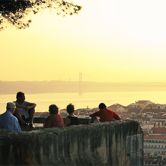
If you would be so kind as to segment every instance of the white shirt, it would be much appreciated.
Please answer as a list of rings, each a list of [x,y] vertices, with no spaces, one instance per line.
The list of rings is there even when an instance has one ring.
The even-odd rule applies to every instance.
[[[15,102],[16,103],[16,107],[18,111],[20,114],[21,116],[22,114],[25,118],[25,119],[29,118],[29,114],[27,110],[23,108],[20,107],[25,107],[29,106],[29,102],[24,101],[22,104],[17,104],[19,103]]]

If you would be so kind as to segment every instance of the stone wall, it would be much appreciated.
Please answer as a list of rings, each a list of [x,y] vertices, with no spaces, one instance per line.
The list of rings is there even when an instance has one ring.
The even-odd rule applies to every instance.
[[[141,129],[138,123],[134,121],[115,121],[115,122],[73,126],[62,129],[54,128],[50,129],[46,129],[34,130],[29,132],[25,132],[18,134],[13,133],[0,130],[0,165],[5,166],[3,165],[17,166],[15,165],[50,166],[54,165],[57,166],[143,166],[143,134]]]

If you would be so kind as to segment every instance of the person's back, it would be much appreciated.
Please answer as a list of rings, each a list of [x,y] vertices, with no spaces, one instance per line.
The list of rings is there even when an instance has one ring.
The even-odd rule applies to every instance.
[[[18,120],[13,114],[15,108],[15,104],[10,102],[11,103],[7,103],[7,108],[6,112],[1,115],[0,116],[0,127],[1,129],[5,129],[11,131],[17,132],[21,132],[21,130],[20,126],[18,122]]]
[[[67,116],[67,118],[68,118],[70,122],[70,123],[66,126],[77,125],[79,124],[78,119],[78,117],[76,116],[69,116],[71,115]]]
[[[68,126],[74,125],[78,125],[79,123],[78,117],[74,114],[74,105],[72,104],[68,104],[66,108],[67,113],[69,114],[65,119],[65,125]]]
[[[53,104],[49,106],[49,112],[50,114],[45,121],[43,127],[46,128],[60,127],[60,128],[64,127],[64,122],[60,114],[58,114],[58,107],[55,105]]]
[[[112,111],[107,109],[105,109],[103,110],[98,112],[99,118],[100,116],[100,121],[102,122],[115,120],[119,120],[121,118],[117,118],[119,117],[115,114],[116,113]]]
[[[62,128],[60,127],[64,127],[64,125],[62,117],[58,114],[52,114],[48,116],[44,124],[44,128],[49,128],[58,127]]]
[[[99,106],[99,111],[96,112],[90,115],[90,118],[91,116],[93,120],[94,118],[99,117],[100,118],[100,122],[110,121],[115,120],[120,120],[120,118],[116,113],[112,111],[107,109],[105,104],[104,103],[100,103]]]

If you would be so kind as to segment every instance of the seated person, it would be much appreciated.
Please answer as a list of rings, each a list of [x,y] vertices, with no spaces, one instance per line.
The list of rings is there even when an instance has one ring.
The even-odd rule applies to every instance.
[[[15,103],[11,102],[8,102],[6,108],[6,112],[0,115],[0,128],[3,129],[4,129],[15,132],[21,132],[21,130],[18,120],[13,114],[16,108],[16,107]]]
[[[63,119],[59,113],[58,112],[59,109],[58,108],[55,104],[53,104],[49,106],[49,115],[46,120],[43,126],[45,128],[50,128],[57,127],[61,128],[64,127],[64,123]]]
[[[77,125],[79,124],[78,119],[78,118],[74,113],[74,105],[72,104],[68,104],[66,108],[67,113],[69,114],[65,119],[65,124],[66,126]]]
[[[105,104],[104,103],[100,103],[99,106],[99,111],[96,112],[90,115],[88,115],[92,118],[92,122],[98,117],[99,117],[99,121],[102,122],[110,121],[115,120],[120,120],[120,118],[116,113],[111,110],[107,109]]]
[[[16,106],[16,110],[14,115],[18,118],[20,125],[24,127],[24,125],[25,127],[28,123],[30,127],[33,128],[33,118],[35,111],[36,104],[34,103],[32,103],[25,101],[25,96],[23,92],[18,92],[16,96],[16,100],[15,102]]]

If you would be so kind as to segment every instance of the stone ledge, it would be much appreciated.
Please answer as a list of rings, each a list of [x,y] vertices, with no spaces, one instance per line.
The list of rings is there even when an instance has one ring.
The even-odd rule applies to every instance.
[[[35,130],[18,134],[13,133],[5,131],[0,130],[0,165],[12,165],[10,166],[18,165],[47,166],[51,165],[66,166],[105,166],[109,165],[114,166],[143,166],[143,135],[142,131],[138,122],[132,121],[114,121],[112,122],[100,123],[94,124],[73,126],[64,128],[63,129],[55,128]]]

